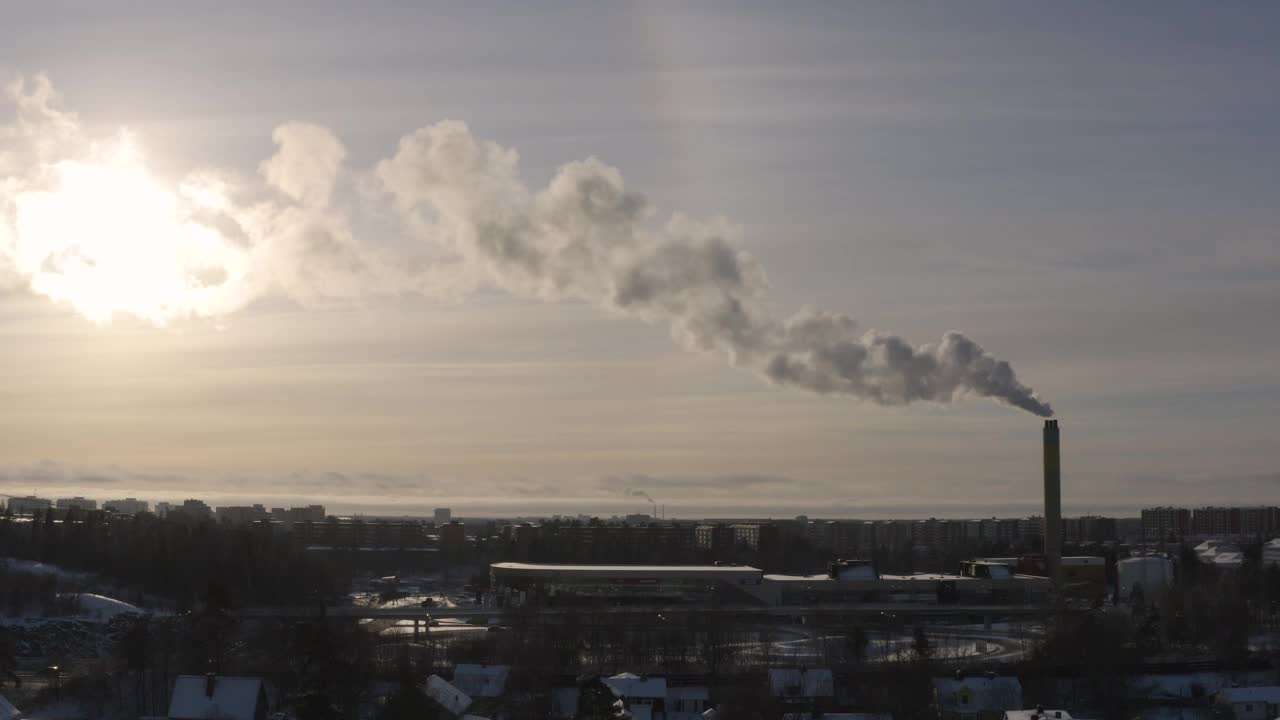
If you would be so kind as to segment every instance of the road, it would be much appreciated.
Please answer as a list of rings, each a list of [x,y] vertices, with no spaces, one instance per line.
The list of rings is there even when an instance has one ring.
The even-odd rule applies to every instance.
[[[539,607],[519,610],[545,616],[573,615],[700,614],[714,613],[744,616],[765,616],[791,618],[802,618],[828,616],[887,617],[906,619],[959,617],[988,618],[1032,618],[1046,615],[1051,611],[1047,606],[1024,605],[937,605],[898,603],[858,603],[845,605],[789,606],[738,605],[715,607],[684,605],[671,606],[563,607]],[[232,614],[241,618],[314,618],[323,617],[360,619],[423,620],[434,618],[483,618],[503,616],[504,608],[382,608],[345,606],[313,607],[305,606],[244,608]]]

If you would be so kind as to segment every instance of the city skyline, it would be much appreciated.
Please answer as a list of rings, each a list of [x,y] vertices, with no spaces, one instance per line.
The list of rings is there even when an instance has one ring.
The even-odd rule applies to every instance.
[[[359,20],[358,34],[327,11],[254,10],[237,4],[125,20],[85,4],[74,28],[60,24],[58,9],[24,8],[0,32],[7,49],[0,80],[26,83],[0,105],[0,128],[14,129],[15,97],[44,103],[41,73],[82,135],[105,144],[125,127],[157,185],[176,188],[189,174],[216,170],[256,188],[249,198],[330,199],[353,217],[352,232],[414,264],[428,252],[382,214],[352,209],[368,201],[371,180],[416,129],[464,121],[472,137],[518,153],[521,188],[543,190],[561,165],[598,157],[644,197],[657,229],[675,212],[712,225],[768,273],[768,308],[782,318],[813,305],[924,345],[955,329],[1016,369],[1018,385],[1000,396],[1038,412],[1050,401],[1063,423],[1063,514],[1141,509],[1154,499],[1189,506],[1264,502],[1280,488],[1275,446],[1280,353],[1269,310],[1279,305],[1275,139],[1269,120],[1280,106],[1266,30],[1274,9],[1228,12],[1178,3],[1124,16],[1090,4],[979,16],[961,8],[756,9],[727,15],[690,8],[513,10],[503,20],[378,5]],[[1038,419],[960,388],[953,402],[892,406],[766,384],[742,344],[691,353],[668,337],[677,322],[635,322],[574,294],[549,303],[497,283],[447,274],[425,292],[366,293],[309,264],[275,269],[275,287],[201,319],[168,316],[170,306],[61,294],[0,263],[0,417],[0,493],[223,499],[384,510],[449,505],[474,514],[644,511],[646,495],[678,514],[940,517],[1028,514],[1041,506]],[[296,181],[287,138],[316,142],[352,172],[329,184]],[[27,148],[17,132],[0,132],[0,169],[7,178]],[[929,394],[878,385],[889,404]],[[786,385],[826,387],[803,373],[775,374]],[[490,47],[505,47],[514,63],[487,61]],[[3,230],[19,227],[8,206],[0,206]]]

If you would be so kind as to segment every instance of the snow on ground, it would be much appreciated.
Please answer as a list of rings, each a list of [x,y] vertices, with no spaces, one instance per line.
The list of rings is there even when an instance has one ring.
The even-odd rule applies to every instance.
[[[100,595],[88,593],[82,593],[78,595],[78,599],[82,617],[100,621],[108,621],[120,614],[136,614],[144,612],[132,604],[112,598]]]
[[[28,711],[23,716],[23,720],[75,720],[89,717],[89,713],[77,703],[69,701],[61,701]]]
[[[51,575],[69,581],[80,581],[90,578],[91,574],[82,572],[70,571],[55,565],[35,561],[9,558],[0,558],[0,563],[4,563],[10,571],[38,575]]]

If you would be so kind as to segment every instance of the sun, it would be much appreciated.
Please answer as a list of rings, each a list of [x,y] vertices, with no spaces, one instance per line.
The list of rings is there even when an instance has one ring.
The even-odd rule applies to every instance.
[[[224,308],[247,278],[249,261],[247,249],[236,245],[211,226],[198,221],[195,216],[215,199],[204,192],[166,187],[148,172],[141,152],[131,136],[123,134],[111,142],[94,149],[86,159],[66,159],[49,166],[44,187],[18,192],[14,200],[16,240],[13,250],[18,270],[30,278],[31,290],[70,305],[96,323],[107,324],[115,314],[127,314],[160,325],[185,317],[213,315]]]

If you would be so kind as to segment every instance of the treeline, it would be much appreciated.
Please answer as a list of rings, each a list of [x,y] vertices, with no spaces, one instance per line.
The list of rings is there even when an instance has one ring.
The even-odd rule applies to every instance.
[[[344,585],[298,547],[286,535],[274,533],[268,526],[224,527],[212,521],[167,520],[146,513],[124,519],[98,511],[72,510],[60,518],[51,511],[34,518],[0,517],[0,556],[54,564],[65,569],[96,574],[131,591],[131,601],[150,595],[168,599],[178,611],[190,609],[212,597],[222,606],[318,602],[339,592]]]

